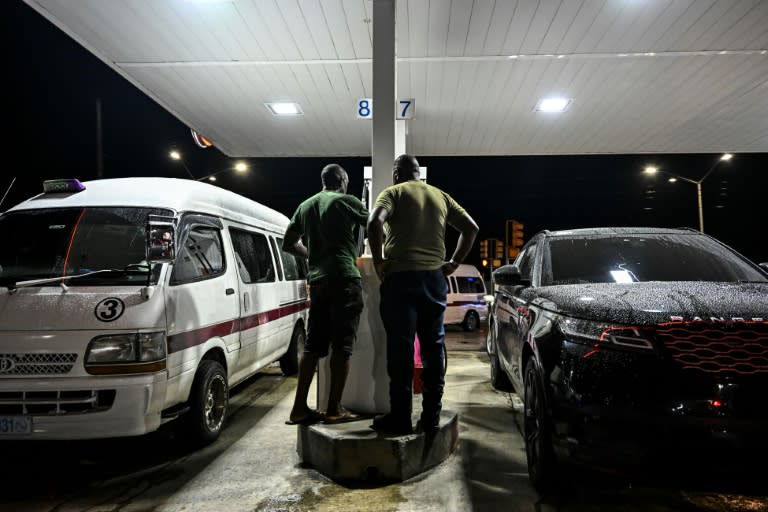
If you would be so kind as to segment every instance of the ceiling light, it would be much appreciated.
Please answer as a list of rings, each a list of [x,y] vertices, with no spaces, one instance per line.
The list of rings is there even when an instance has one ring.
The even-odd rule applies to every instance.
[[[520,57],[517,55],[511,55],[507,57],[510,59],[516,59]]]
[[[181,156],[179,152],[175,150],[172,150],[169,154],[170,157],[175,160],[180,160],[181,158]]]
[[[216,181],[216,177],[212,176],[208,178],[210,180],[208,181],[214,182]]]
[[[274,103],[266,103],[267,108],[271,111],[273,115],[299,115],[304,114],[300,107],[297,103],[289,102],[276,102]]]
[[[732,159],[733,155],[734,154],[726,153],[722,155],[720,159],[723,161],[728,161]]]
[[[237,162],[234,167],[234,169],[238,172],[243,172],[247,171],[248,167],[246,163],[242,162]]]
[[[655,174],[658,172],[658,168],[654,166],[646,166],[644,170],[645,173],[650,174]]]
[[[673,183],[677,182],[677,178],[676,178],[672,177],[674,178],[670,178],[669,177],[668,182]]]
[[[569,106],[572,100],[565,98],[543,98],[537,103],[536,107],[536,111],[543,112],[564,112]]]

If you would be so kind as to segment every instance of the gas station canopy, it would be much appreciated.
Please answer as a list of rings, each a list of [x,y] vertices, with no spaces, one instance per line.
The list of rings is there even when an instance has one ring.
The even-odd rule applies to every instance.
[[[416,155],[512,155],[529,154],[764,152],[768,150],[768,0],[398,0],[396,6],[397,98],[414,98],[414,118],[408,121],[407,147]],[[372,0],[26,0],[28,4],[229,156],[354,156],[371,154],[371,121],[358,118],[358,100],[372,97]],[[275,116],[266,103],[295,102],[303,114]],[[566,111],[557,113],[537,111],[540,99],[566,99]]]

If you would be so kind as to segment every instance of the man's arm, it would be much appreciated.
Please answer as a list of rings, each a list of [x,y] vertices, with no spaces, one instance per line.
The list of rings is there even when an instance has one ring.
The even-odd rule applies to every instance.
[[[456,247],[450,261],[444,263],[442,269],[445,275],[449,275],[455,271],[460,263],[464,260],[469,253],[474,243],[474,241],[479,231],[479,228],[473,219],[465,212],[452,221],[451,225],[460,232]]]
[[[390,214],[389,210],[381,206],[376,206],[370,216],[367,225],[368,239],[373,261],[374,267],[380,279],[383,281],[384,277],[385,263],[383,259],[383,254],[384,224]]]
[[[303,244],[301,240],[301,236],[297,233],[289,228],[285,231],[282,247],[283,250],[296,256],[303,258],[308,258],[308,253],[307,249]]]

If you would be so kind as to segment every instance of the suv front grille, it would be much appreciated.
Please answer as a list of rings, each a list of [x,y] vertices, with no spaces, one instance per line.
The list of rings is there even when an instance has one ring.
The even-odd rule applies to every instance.
[[[77,354],[73,353],[0,353],[0,376],[11,375],[23,375],[27,376],[40,375],[56,375],[65,374],[71,371],[77,358]]]
[[[65,391],[48,391],[0,392],[0,415],[58,415],[95,412],[107,410],[113,405],[116,394],[115,390],[69,390]]]
[[[681,365],[683,369],[722,374],[751,375],[768,373],[768,322],[692,322],[661,324],[657,326],[657,340],[661,342],[674,361]]]

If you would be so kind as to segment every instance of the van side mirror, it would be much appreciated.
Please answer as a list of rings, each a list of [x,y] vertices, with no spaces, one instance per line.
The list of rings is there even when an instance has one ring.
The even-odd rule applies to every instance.
[[[493,272],[493,280],[495,284],[502,286],[530,286],[530,281],[522,278],[519,268],[513,264],[509,264],[498,268],[498,269]]]
[[[150,216],[147,222],[146,233],[146,260],[154,264],[173,262],[176,257],[176,248],[175,225],[172,218],[156,216]]]

